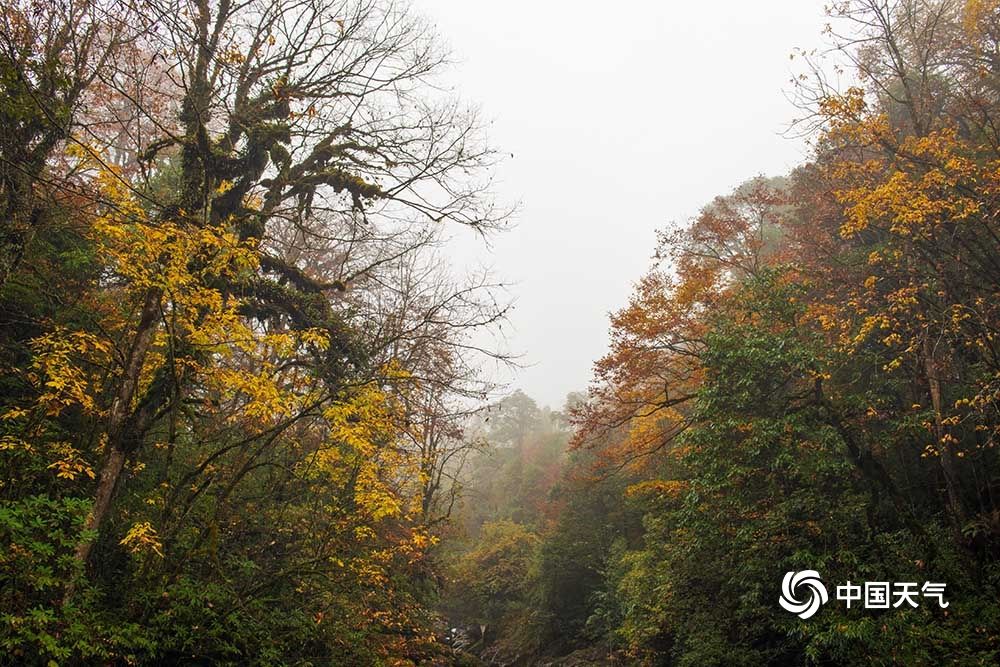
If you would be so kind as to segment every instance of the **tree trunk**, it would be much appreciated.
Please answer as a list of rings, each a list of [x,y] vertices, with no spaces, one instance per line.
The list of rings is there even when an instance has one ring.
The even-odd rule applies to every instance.
[[[958,490],[959,483],[954,458],[952,454],[950,442],[946,440],[946,430],[943,422],[940,374],[940,369],[935,358],[929,335],[925,333],[922,340],[924,362],[934,416],[934,423],[937,449],[945,481],[948,504],[954,519],[960,524],[964,517],[964,510]]]
[[[161,293],[159,289],[151,289],[147,293],[134,338],[123,367],[117,392],[110,408],[106,428],[108,450],[98,477],[98,484],[94,499],[94,504],[85,522],[85,529],[99,531],[111,508],[115,491],[128,454],[128,435],[126,426],[139,382],[141,370],[151,343],[159,314]],[[76,558],[86,564],[93,546],[93,539],[85,539],[77,546]]]
[[[125,452],[119,448],[112,448],[108,452],[98,477],[98,484],[93,506],[87,518],[85,529],[99,529],[108,513],[111,506],[111,501],[126,460]],[[86,539],[77,546],[76,555],[78,560],[86,562],[89,557],[93,544],[92,540]]]

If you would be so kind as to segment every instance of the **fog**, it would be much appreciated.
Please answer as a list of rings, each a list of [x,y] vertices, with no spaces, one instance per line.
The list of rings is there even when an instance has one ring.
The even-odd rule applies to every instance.
[[[801,0],[758,2],[625,2],[611,3],[439,0],[416,0],[414,7],[433,23],[456,60],[445,82],[466,101],[478,105],[489,123],[489,140],[505,154],[495,190],[502,201],[521,202],[514,230],[493,239],[490,250],[462,233],[450,250],[457,265],[486,264],[508,282],[517,304],[504,331],[509,350],[522,354],[523,368],[511,381],[541,402],[559,407],[568,391],[586,388],[593,363],[606,349],[608,313],[625,304],[632,284],[648,267],[658,227],[689,218],[716,195],[725,194],[750,176],[783,174],[808,156],[806,142],[785,132],[797,113],[789,98],[797,63],[789,58],[794,48],[820,47],[826,19],[821,2]]]

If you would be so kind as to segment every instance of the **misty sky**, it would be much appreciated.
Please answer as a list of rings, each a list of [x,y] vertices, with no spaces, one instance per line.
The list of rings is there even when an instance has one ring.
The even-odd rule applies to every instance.
[[[516,304],[507,333],[507,345],[529,364],[512,382],[542,403],[560,407],[567,392],[586,388],[593,364],[607,344],[608,313],[624,305],[634,283],[648,267],[657,228],[689,218],[716,195],[725,194],[750,176],[783,174],[809,155],[804,141],[782,135],[797,112],[787,99],[796,65],[788,57],[794,47],[820,47],[825,19],[820,0],[650,2],[624,1],[598,3],[551,1],[414,0],[414,9],[430,19],[458,62],[445,77],[464,100],[477,104],[491,122],[489,140],[507,155],[495,190],[502,200],[522,202],[515,230],[494,239],[491,252],[469,251],[461,238],[453,251],[455,263],[488,263],[500,277],[511,281]]]

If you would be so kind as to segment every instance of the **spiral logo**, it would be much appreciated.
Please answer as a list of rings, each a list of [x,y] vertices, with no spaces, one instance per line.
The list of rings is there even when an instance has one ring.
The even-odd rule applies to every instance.
[[[820,579],[818,572],[814,570],[805,570],[798,572],[787,572],[783,579],[779,604],[786,610],[796,614],[804,620],[810,618],[819,610],[820,606],[828,602],[828,591]],[[795,592],[801,586],[808,589],[808,596],[805,600],[801,601],[796,597]]]

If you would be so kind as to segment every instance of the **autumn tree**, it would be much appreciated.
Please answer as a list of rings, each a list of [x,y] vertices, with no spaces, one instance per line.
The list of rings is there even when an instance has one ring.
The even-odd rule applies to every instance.
[[[206,2],[193,5],[152,3],[85,5],[101,39],[122,19],[130,40],[107,56],[107,67],[86,66],[77,99],[108,103],[61,125],[40,161],[65,195],[62,211],[45,202],[61,234],[21,239],[33,263],[11,263],[2,306],[20,322],[4,330],[6,396],[3,415],[3,465],[16,473],[5,486],[4,538],[22,557],[5,562],[23,575],[43,552],[59,573],[10,590],[3,607],[16,620],[2,641],[12,655],[80,659],[175,660],[193,654],[221,661],[294,659],[297,651],[355,665],[432,648],[418,583],[427,578],[428,514],[444,489],[441,440],[426,436],[488,386],[474,376],[475,356],[489,351],[469,343],[470,331],[498,323],[506,310],[489,277],[449,280],[424,272],[443,223],[465,224],[485,233],[500,225],[507,213],[494,208],[484,184],[493,153],[481,141],[475,114],[429,85],[445,60],[427,24],[404,8],[381,2],[271,4]],[[40,47],[61,67],[81,54],[53,5],[53,44],[27,31],[15,55],[35,64]],[[50,542],[22,527],[47,512],[59,518]],[[46,284],[65,273],[72,307],[46,295]],[[20,103],[41,118],[47,101],[27,92]],[[238,599],[240,613],[220,613]]]
[[[68,171],[59,165],[59,152],[81,128],[79,118],[82,105],[91,86],[110,69],[126,42],[142,33],[142,26],[129,19],[135,16],[127,4],[121,4],[114,15],[109,14],[112,5],[98,1],[17,2],[5,4],[0,16],[0,83],[4,91],[0,112],[0,205],[4,221],[0,246],[0,284],[4,284],[21,263],[27,246],[60,205],[66,205]]]

